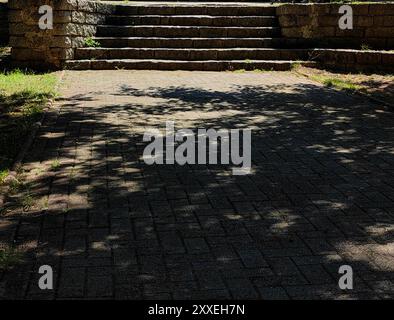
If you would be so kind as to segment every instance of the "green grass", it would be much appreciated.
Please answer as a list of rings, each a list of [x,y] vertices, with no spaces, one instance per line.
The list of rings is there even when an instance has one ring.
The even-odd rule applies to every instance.
[[[3,247],[5,248],[0,248],[0,270],[6,270],[10,269],[15,265],[20,263],[23,261],[21,252],[15,248],[11,247]]]
[[[97,41],[90,37],[88,38],[86,38],[84,42],[84,46],[90,48],[96,48],[101,47],[101,46],[100,42]]]
[[[301,67],[301,64],[299,63],[292,63],[290,67],[290,70],[295,70]]]
[[[328,78],[323,81],[323,84],[329,87],[334,87],[338,89],[342,89],[346,90],[355,91],[359,90],[361,87],[349,81],[342,80],[333,78]]]
[[[43,96],[51,95],[55,94],[54,88],[56,84],[56,77],[52,74],[35,74],[30,72],[19,70],[15,70],[13,71],[0,73],[0,91],[2,94],[9,95],[19,94],[23,93],[25,95],[30,94],[34,94],[37,99]]]
[[[4,169],[0,171],[0,184],[2,184],[7,176],[8,176],[9,172],[9,170],[8,169]]]
[[[335,78],[330,78],[322,76],[318,76],[314,75],[316,76],[311,76],[312,79],[323,84],[328,87],[332,87],[337,89],[351,91],[357,91],[361,89],[362,89],[362,87],[349,81],[339,79]]]
[[[31,194],[27,192],[20,197],[19,196],[18,202],[18,206],[22,208],[24,212],[25,211],[29,211],[31,207],[33,207],[35,203],[35,200]]]
[[[367,44],[362,44],[360,49],[363,51],[368,51],[373,49]]]
[[[57,81],[56,75],[50,74],[35,74],[16,70],[10,72],[0,73],[0,171],[0,180],[4,180],[7,172],[10,168],[21,146],[25,140],[28,133],[32,128],[34,123],[39,120],[41,115],[48,100],[56,96],[55,88]]]
[[[58,171],[60,167],[60,161],[56,159],[57,160],[52,161],[51,164],[51,170],[54,171]]]

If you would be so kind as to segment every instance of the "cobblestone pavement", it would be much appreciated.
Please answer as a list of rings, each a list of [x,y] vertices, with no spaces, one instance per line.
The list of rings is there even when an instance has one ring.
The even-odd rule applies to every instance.
[[[252,72],[246,73],[131,71],[108,71],[67,72],[63,83],[62,98],[48,116],[26,159],[24,175],[29,187],[10,197],[10,201],[21,203],[25,211],[17,207],[0,219],[0,241],[20,247],[25,262],[0,274],[0,297],[38,299],[40,298],[177,299],[201,298],[262,299],[307,299],[394,298],[394,117],[392,113],[364,98],[334,91],[289,73]],[[167,120],[174,120],[178,128],[252,128],[252,174],[245,176],[233,176],[229,165],[145,165],[141,159],[144,145],[141,134],[150,127],[164,127]],[[38,268],[45,263],[54,268],[54,290],[41,291],[38,287]],[[342,291],[338,288],[338,268],[345,263],[354,270],[354,290]]]

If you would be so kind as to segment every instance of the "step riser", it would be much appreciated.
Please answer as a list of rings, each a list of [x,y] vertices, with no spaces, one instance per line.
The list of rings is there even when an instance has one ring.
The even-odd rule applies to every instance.
[[[189,50],[147,49],[113,49],[109,50],[103,49],[79,49],[76,53],[76,58],[81,60],[86,59],[149,59],[176,60],[183,60],[187,61],[200,60],[243,60],[247,59],[252,60],[305,60],[308,56],[306,51],[302,50],[291,51],[287,50],[211,50]]]
[[[202,37],[206,38],[217,37],[250,38],[273,37],[278,36],[280,32],[279,28],[222,28],[200,27],[165,27],[159,26],[155,27],[149,26],[144,27],[136,26],[125,27],[107,26],[99,26],[97,32],[97,37],[111,36],[130,37],[134,36],[141,37]]]
[[[227,38],[217,39],[190,39],[192,38],[175,39],[142,38],[136,39],[127,39],[117,38],[113,39],[97,38],[103,48],[120,48],[124,47],[135,48],[240,48],[238,47],[254,48],[285,47],[287,43],[285,39],[278,38],[274,39],[231,39]]]
[[[188,5],[180,4],[171,5],[167,4],[153,4],[148,6],[118,5],[114,16],[107,17],[105,25],[98,26],[96,37],[100,44],[100,48],[81,48],[76,50],[76,60],[68,61],[66,66],[71,69],[105,69],[109,70],[122,69],[167,70],[195,70],[218,71],[244,69],[249,70],[261,69],[268,70],[290,70],[295,63],[307,65],[314,65],[306,61],[309,56],[307,50],[291,50],[285,48],[302,48],[296,40],[282,38],[275,11],[275,7],[266,7],[255,5],[238,5],[192,4]]]
[[[201,15],[224,16],[253,16],[257,15],[262,16],[274,16],[277,10],[273,7],[245,6],[232,6],[228,5],[224,6],[212,6],[206,5],[204,6],[148,6],[144,7],[132,6],[117,6],[115,13],[121,15]]]
[[[274,27],[278,25],[276,17],[195,17],[191,16],[187,17],[181,16],[146,16],[126,17],[115,16],[107,18],[107,24],[112,25],[162,25],[185,26],[211,26],[258,27]]]
[[[135,61],[131,62],[114,60],[110,61],[96,61],[69,61],[66,66],[68,69],[81,70],[93,69],[96,70],[114,70],[118,69],[141,70],[179,70],[202,71],[216,71],[237,70],[241,69],[250,70],[254,70],[258,69],[262,70],[285,71],[290,70],[293,64],[286,62],[282,63],[268,62],[259,62],[255,63],[224,61],[194,62],[175,61],[171,62],[154,61]]]

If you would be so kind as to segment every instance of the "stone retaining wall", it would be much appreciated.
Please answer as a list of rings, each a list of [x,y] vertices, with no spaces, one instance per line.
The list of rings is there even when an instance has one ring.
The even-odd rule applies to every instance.
[[[349,72],[349,71],[378,72],[394,72],[394,52],[374,51],[364,51],[348,49],[315,49],[310,52],[311,59],[318,62],[320,67],[326,67],[331,69]]]
[[[12,48],[11,58],[14,65],[21,67],[27,67],[43,69],[61,68],[66,60],[73,59],[75,48],[84,46],[85,39],[95,35],[96,31],[96,26],[104,21],[105,15],[110,13],[113,7],[102,3],[86,0],[9,0],[9,16],[10,44]],[[38,13],[39,7],[43,5],[50,5],[53,9],[54,20],[53,29],[41,30],[38,24],[40,17]]]
[[[340,4],[285,4],[277,8],[277,13],[282,31],[282,36],[290,38],[298,38],[306,40],[308,45],[329,48],[355,48],[359,49],[362,45],[367,45],[374,49],[394,49],[394,3],[389,3],[385,4],[352,4],[354,19],[353,30],[341,30],[339,27],[339,20],[341,16],[338,12]]]
[[[7,18],[8,12],[7,3],[5,2],[0,2],[0,45],[6,45],[8,42],[9,35],[8,34],[8,16]]]

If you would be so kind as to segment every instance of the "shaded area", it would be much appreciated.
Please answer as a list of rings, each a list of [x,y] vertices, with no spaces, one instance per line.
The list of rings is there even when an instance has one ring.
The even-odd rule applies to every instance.
[[[47,102],[51,98],[55,96],[55,88],[56,78],[51,75],[37,75],[16,70],[2,73],[4,72],[0,72],[0,173],[5,172],[9,169],[16,157],[28,134],[32,129],[35,122],[39,120]]]
[[[393,218],[394,201],[393,158],[393,113],[366,100],[324,88],[312,82],[284,73],[249,73],[117,72],[69,72],[64,87],[64,100],[49,115],[26,161],[25,174],[35,201],[27,213],[21,207],[6,213],[0,220],[0,241],[23,246],[26,262],[1,275],[3,296],[15,298],[92,298],[143,299],[237,298],[251,299],[392,298],[394,273]],[[141,136],[150,127],[164,127],[167,120],[175,120],[177,128],[251,128],[253,132],[252,150],[253,172],[247,176],[232,176],[229,165],[145,165],[141,159],[145,144]],[[37,288],[37,268],[44,263],[53,266],[56,274],[56,290],[44,293]],[[344,264],[352,265],[354,272],[354,291],[341,291],[338,287],[338,268]],[[9,197],[10,203],[22,195],[17,193]]]
[[[360,91],[369,95],[374,98],[378,99],[392,105],[394,100],[394,75],[390,74],[381,74],[349,73],[345,74],[332,71],[300,67],[297,71],[300,73],[320,82],[335,80],[340,81],[357,91]]]

